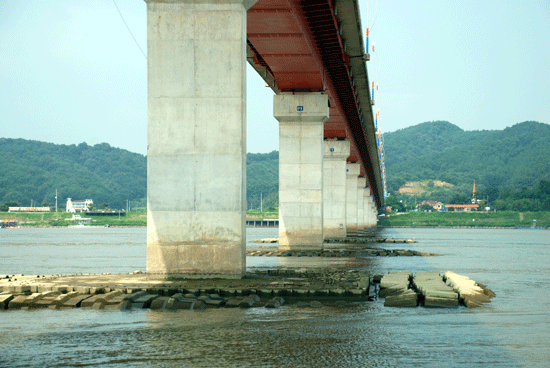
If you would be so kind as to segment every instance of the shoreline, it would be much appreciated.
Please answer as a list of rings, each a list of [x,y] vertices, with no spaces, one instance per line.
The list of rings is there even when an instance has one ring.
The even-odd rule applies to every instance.
[[[550,228],[544,227],[534,227],[536,228],[528,227],[523,227],[511,226],[507,227],[503,226],[497,227],[499,226],[442,226],[436,225],[432,226],[424,225],[403,225],[389,226],[381,226],[377,227],[378,229],[389,228],[426,228],[449,229],[493,229],[491,230],[499,229],[503,229],[526,230],[550,230]]]

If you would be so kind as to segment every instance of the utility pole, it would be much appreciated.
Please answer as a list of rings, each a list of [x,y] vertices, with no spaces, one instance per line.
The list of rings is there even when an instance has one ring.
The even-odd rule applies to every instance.
[[[261,203],[260,210],[262,213],[263,209],[263,194],[261,191]]]
[[[57,198],[58,200],[57,188],[56,188],[55,203],[55,212],[58,212],[58,205]]]

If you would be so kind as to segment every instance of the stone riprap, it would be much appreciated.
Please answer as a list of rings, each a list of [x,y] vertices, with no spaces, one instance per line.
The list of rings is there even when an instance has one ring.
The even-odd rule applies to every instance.
[[[371,257],[414,256],[420,256],[424,257],[437,256],[440,254],[423,252],[407,249],[387,249],[363,247],[350,247],[340,248],[328,247],[323,250],[293,251],[283,251],[275,249],[249,250],[246,253],[247,256],[284,257],[332,257],[355,258]]]
[[[417,295],[414,291],[410,289],[410,283],[412,276],[412,272],[408,271],[402,271],[400,272],[391,272],[383,276],[380,280],[380,288],[379,295],[381,298],[385,298],[384,305],[394,307],[415,307],[417,304]]]
[[[357,232],[353,233],[349,233],[344,237],[325,237],[324,242],[329,244],[334,243],[351,244],[374,243],[417,243],[417,241],[413,239],[385,238],[379,238],[369,234],[370,233]],[[277,238],[266,238],[262,239],[257,239],[250,242],[257,243],[276,243],[280,240]]]
[[[278,270],[248,272],[241,280],[215,279],[199,279],[171,280],[154,278],[140,272],[122,275],[64,275],[42,276],[5,275],[0,281],[0,309],[29,309],[48,308],[53,309],[86,308],[103,309],[107,308],[168,310],[218,308],[245,308],[256,307],[277,308],[287,301],[293,302],[301,300],[315,301],[324,305],[342,304],[342,299],[358,301],[367,300],[370,286],[370,275],[366,272],[351,270],[325,269],[276,269]]]
[[[459,275],[450,271],[444,272],[443,278],[448,286],[454,290],[458,294],[465,305],[471,308],[482,306],[485,303],[490,303],[492,298],[496,296],[495,293],[484,285],[477,283],[466,276]]]
[[[461,305],[471,308],[480,306],[484,303],[488,303],[496,294],[490,289],[481,284],[477,283],[466,276],[462,276],[448,271],[442,277],[439,271],[418,272],[414,274],[409,271],[402,272],[391,272],[385,275],[373,275],[373,284],[379,284],[379,297],[385,298],[384,305],[390,307],[415,307],[419,305],[428,308],[456,308]]]
[[[418,272],[414,275],[413,284],[414,288],[420,296],[420,302],[426,307],[438,308],[453,307],[458,307],[459,303],[458,293],[457,293],[443,281],[439,271],[430,271],[426,272]]]

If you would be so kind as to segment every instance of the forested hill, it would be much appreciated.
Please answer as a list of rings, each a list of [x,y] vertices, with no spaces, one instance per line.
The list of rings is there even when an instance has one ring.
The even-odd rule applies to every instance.
[[[536,187],[542,179],[550,179],[550,125],[534,122],[524,122],[502,130],[465,131],[448,122],[438,121],[421,124],[384,135],[388,189],[391,194],[408,181],[421,181],[440,180],[456,185],[454,190],[468,197],[475,180],[480,197],[487,195],[495,199],[505,188],[516,189]],[[105,202],[118,209],[126,208],[126,200],[144,202],[146,195],[146,156],[113,147],[105,143],[90,146],[85,143],[77,145],[59,145],[29,140],[0,138],[0,203],[14,201],[28,207],[32,198],[35,205],[54,204],[55,189],[58,189],[59,206],[64,205],[66,198],[81,199],[91,198],[98,205]],[[264,209],[278,207],[278,151],[264,154],[247,154],[247,196],[248,208],[259,208],[262,197]]]
[[[95,204],[109,203],[111,208],[126,209],[126,200],[134,201],[146,198],[146,156],[113,147],[106,143],[90,146],[85,143],[77,145],[63,145],[20,139],[10,139],[0,138],[0,203],[14,201],[28,207],[32,198],[34,205],[53,205],[55,201],[55,191],[58,190],[58,206],[63,207],[67,197],[74,200],[93,199]]]
[[[470,188],[474,180],[481,191],[496,191],[506,188],[531,188],[537,185],[541,179],[550,179],[550,125],[531,121],[523,122],[502,130],[465,131],[446,121],[436,121],[421,124],[397,131],[384,134],[386,169],[389,192],[394,192],[406,182],[412,181],[441,180],[458,186],[467,184]]]
[[[58,205],[63,208],[68,197],[74,200],[92,199],[97,207],[106,202],[114,209],[125,209],[127,200],[145,207],[147,172],[147,161],[146,156],[110,146],[106,143],[90,146],[85,143],[77,145],[61,145],[29,140],[0,138],[0,204],[13,201],[25,206],[30,206],[32,198],[34,206],[47,205],[54,205],[56,188],[58,192]],[[249,208],[260,208],[262,199],[264,208],[276,208],[278,204],[278,151],[265,154],[247,154],[247,199]]]

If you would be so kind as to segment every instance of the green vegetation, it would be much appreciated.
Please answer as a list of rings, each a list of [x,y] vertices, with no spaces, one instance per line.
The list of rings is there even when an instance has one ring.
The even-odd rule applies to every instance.
[[[392,214],[380,219],[379,224],[381,226],[429,227],[456,227],[460,226],[477,227],[509,227],[513,228],[518,227],[531,227],[536,218],[536,227],[550,228],[550,212],[524,212],[520,213],[512,211],[506,211],[486,212],[482,211],[476,212],[433,212],[411,211],[406,213]]]
[[[58,208],[63,209],[68,197],[74,200],[93,199],[96,208],[126,209],[128,199],[132,209],[146,210],[147,156],[112,147],[106,143],[90,146],[85,143],[77,145],[63,145],[20,139],[10,139],[0,138],[0,211],[7,211],[9,206],[30,206],[32,198],[34,206],[54,206],[56,188],[58,192]],[[247,154],[247,201],[249,209],[278,209],[278,152],[274,151],[266,154]]]
[[[480,192],[495,198],[498,191],[504,188],[531,188],[538,184],[541,179],[550,179],[550,125],[534,122],[523,122],[503,130],[489,131],[465,131],[448,122],[436,121],[421,124],[393,132],[384,134],[386,157],[386,170],[388,177],[388,190],[393,193],[406,183],[412,181],[441,180],[465,189],[469,196],[474,180]]]
[[[273,151],[266,154],[256,153],[247,153],[247,197],[248,209],[258,209],[274,210],[278,207],[279,159],[279,155],[277,151]]]
[[[54,205],[56,188],[58,192],[58,207],[64,208],[67,196],[75,200],[91,198],[97,204],[110,203],[111,208],[126,209],[126,200],[135,201],[146,198],[146,156],[113,147],[106,143],[90,146],[85,143],[77,145],[59,145],[29,140],[0,138],[0,203],[11,201],[19,202],[23,206],[30,206],[32,198],[34,207],[47,204]]]
[[[472,184],[476,182],[477,198],[489,201],[490,206],[499,210],[549,210],[550,164],[550,125],[536,122],[523,122],[500,131],[465,131],[448,122],[436,121],[421,124],[384,135],[388,191],[399,201],[411,203],[428,199],[450,204],[468,203],[472,194]],[[408,182],[425,182],[424,192],[414,196],[400,195],[396,191]],[[430,186],[436,179],[452,184],[452,187]]]
[[[247,211],[246,215],[247,219],[253,219],[257,220],[268,219],[278,219],[279,215],[279,213],[278,209],[276,210],[266,210],[262,211],[258,210],[251,210]]]
[[[477,187],[477,197],[498,210],[529,211],[550,211],[550,125],[534,122],[524,122],[499,131],[465,131],[448,122],[436,121],[421,124],[384,135],[389,197],[387,203],[403,211],[425,200],[434,200],[449,204],[461,204],[470,202],[474,180]],[[131,201],[131,208],[146,210],[146,156],[115,148],[105,143],[90,146],[85,143],[77,145],[59,145],[29,140],[0,138],[0,211],[7,210],[8,203],[30,206],[31,198],[36,206],[55,204],[55,190],[58,189],[58,207],[63,210],[67,196],[75,200],[92,198],[97,209],[107,206],[114,209],[126,209],[126,200]],[[252,210],[278,210],[278,176],[279,156],[277,150],[267,154],[251,153],[247,154],[247,209]],[[397,190],[408,182],[421,182],[423,191],[415,195],[398,194]],[[439,180],[452,185],[441,186]]]
[[[71,219],[73,214],[64,212],[30,213],[8,212],[0,212],[0,219],[5,221],[9,219],[15,219],[20,227],[66,227],[75,223],[65,219]],[[92,220],[91,226],[103,226],[108,225],[112,227],[125,226],[132,227],[147,226],[147,216],[146,212],[128,212],[122,216],[90,216],[83,214],[79,214],[83,217],[90,217]]]

